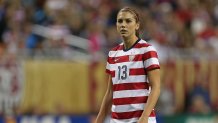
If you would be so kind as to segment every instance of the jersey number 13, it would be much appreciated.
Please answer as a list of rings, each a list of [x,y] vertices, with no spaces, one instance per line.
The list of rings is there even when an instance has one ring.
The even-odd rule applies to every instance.
[[[122,65],[124,66],[118,66],[118,80],[125,80],[127,77],[127,65]]]

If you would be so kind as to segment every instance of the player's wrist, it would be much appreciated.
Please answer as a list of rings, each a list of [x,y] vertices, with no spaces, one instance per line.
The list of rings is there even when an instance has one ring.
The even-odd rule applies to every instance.
[[[144,112],[141,116],[141,117],[146,118],[148,118],[150,115],[150,113]]]

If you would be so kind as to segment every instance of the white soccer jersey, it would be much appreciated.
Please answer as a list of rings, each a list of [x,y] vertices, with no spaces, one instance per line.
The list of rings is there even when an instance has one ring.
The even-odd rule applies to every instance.
[[[132,47],[126,50],[124,48],[124,44],[122,43],[116,47],[112,49],[109,53],[106,69],[106,72],[110,74],[112,78],[113,86],[113,101],[111,112],[112,110],[111,117],[111,123],[133,123],[137,122],[141,115],[144,109],[144,105],[146,104],[149,93],[149,82],[147,77],[147,73],[149,70],[158,69],[160,68],[157,53],[153,46],[152,46],[145,41],[139,38]],[[155,117],[154,110],[149,117]]]

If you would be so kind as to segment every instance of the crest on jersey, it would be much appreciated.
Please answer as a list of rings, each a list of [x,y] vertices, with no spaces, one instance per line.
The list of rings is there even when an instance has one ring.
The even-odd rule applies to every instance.
[[[133,61],[135,57],[134,55],[129,55],[129,61]]]

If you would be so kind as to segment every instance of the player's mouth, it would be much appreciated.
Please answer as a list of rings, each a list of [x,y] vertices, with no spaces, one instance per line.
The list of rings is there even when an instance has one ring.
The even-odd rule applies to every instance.
[[[124,34],[128,32],[127,30],[123,29],[121,29],[120,32],[122,34]]]

